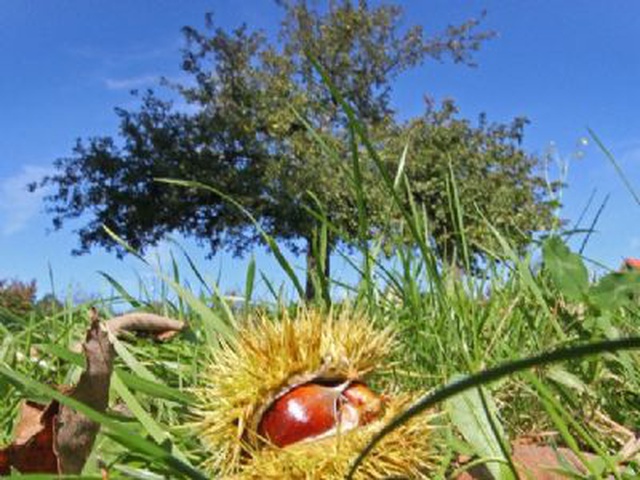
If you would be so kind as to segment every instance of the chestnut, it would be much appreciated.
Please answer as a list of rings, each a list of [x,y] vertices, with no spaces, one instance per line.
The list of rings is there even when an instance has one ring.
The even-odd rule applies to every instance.
[[[373,421],[382,414],[382,399],[361,382],[346,382],[329,384],[318,381],[313,381],[295,387],[280,396],[271,404],[262,417],[258,426],[258,434],[277,446],[282,447],[303,441],[322,438],[336,433],[340,431],[344,432]]]

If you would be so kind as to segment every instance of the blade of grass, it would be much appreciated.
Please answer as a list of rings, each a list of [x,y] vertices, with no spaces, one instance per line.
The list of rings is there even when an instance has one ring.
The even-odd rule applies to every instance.
[[[485,224],[493,234],[506,256],[512,263],[523,284],[534,296],[537,302],[543,310],[547,310],[547,303],[540,287],[533,277],[532,273],[528,264],[520,259],[516,253],[507,241],[489,221],[477,207],[477,212],[482,218]],[[566,335],[556,316],[550,316],[549,319],[553,328],[560,339],[565,339]]]
[[[215,188],[198,182],[164,178],[156,178],[155,181],[163,183],[181,186],[189,188],[200,188],[214,193],[233,205],[243,213],[252,223],[269,247],[273,253],[281,267],[292,282],[301,300],[305,298],[305,292],[301,284],[292,267],[282,253],[275,240],[269,235],[264,230],[252,214],[234,199]]]
[[[230,338],[234,336],[234,332],[230,326],[220,319],[211,308],[199,299],[187,289],[174,281],[157,267],[152,265],[130,246],[121,238],[107,227],[102,225],[106,232],[117,242],[152,269],[162,280],[172,287],[179,296],[184,299],[189,306],[202,320],[210,344],[214,344],[217,339],[217,334]]]
[[[599,207],[590,226],[580,247],[579,252],[581,254],[583,253],[589,240],[591,235],[595,229],[601,215],[610,197],[610,194],[607,194],[605,198]]]
[[[337,89],[325,70],[311,54],[307,52],[307,57],[321,77],[333,97],[340,106],[347,117],[350,126],[358,135],[367,152],[373,161],[382,179],[383,184],[405,220],[412,236],[423,256],[433,283],[438,291],[442,291],[443,287],[437,273],[437,266],[426,242],[422,239],[415,219],[406,207],[398,192],[394,187],[394,180],[387,170],[376,149],[370,141],[364,125],[358,118],[354,110]],[[446,296],[440,295],[435,298],[443,300]]]
[[[604,462],[614,476],[619,479],[619,475],[614,462],[604,449],[573,417],[552,394],[549,388],[544,385],[540,380],[533,375],[527,372],[526,377],[529,382],[532,383],[545,407],[566,443],[590,472],[596,479],[599,475],[580,449],[578,443],[570,432],[568,423],[580,437]]]
[[[187,393],[168,386],[162,383],[154,382],[128,372],[117,367],[115,371],[125,385],[135,391],[149,395],[155,398],[162,399],[179,403],[185,405],[193,404],[196,400],[193,396]]]
[[[356,200],[358,219],[358,243],[363,256],[364,275],[363,279],[366,289],[367,297],[371,305],[373,290],[373,280],[371,276],[371,269],[369,251],[369,247],[367,235],[369,230],[369,225],[366,210],[366,199],[364,195],[363,183],[358,146],[356,139],[356,134],[353,125],[349,125],[349,142],[351,150],[352,169],[354,177]]]
[[[260,275],[266,286],[269,291],[274,298],[274,301],[277,302],[279,301],[279,297],[278,293],[272,283],[266,276],[264,272],[260,271]]]
[[[120,398],[126,405],[129,410],[156,443],[161,444],[167,441],[171,441],[171,438],[166,429],[160,426],[142,406],[138,400],[122,381],[117,373],[112,376],[111,383],[115,391]],[[172,452],[182,460],[185,461],[184,456],[176,451]]]
[[[167,238],[167,240],[177,247],[181,252],[186,260],[192,272],[196,277],[200,283],[205,289],[209,294],[214,295],[208,283],[198,269],[195,264],[191,257],[181,244],[172,238]]]
[[[160,398],[186,404],[191,403],[195,400],[188,394],[181,392],[156,381],[152,373],[136,360],[123,344],[119,346],[122,357],[125,362],[132,370],[137,371],[140,375],[134,375],[127,372],[118,367],[115,368],[126,385],[130,388]],[[55,343],[40,343],[33,346],[39,351],[54,356],[80,368],[85,368],[85,359],[83,355],[72,351]]]
[[[452,217],[452,222],[457,231],[455,232],[461,246],[464,265],[467,272],[471,272],[471,261],[464,227],[462,207],[460,201],[457,188],[457,184],[453,170],[451,155],[447,155],[448,159],[448,176],[447,187],[448,199],[450,206],[450,210]]]
[[[573,232],[577,230],[580,226],[586,214],[590,208],[593,201],[597,192],[597,188],[593,188],[588,199],[580,213],[576,221],[570,231]]]
[[[51,399],[76,410],[107,429],[107,434],[132,451],[148,457],[153,461],[159,461],[172,469],[175,473],[183,475],[188,478],[199,480],[207,480],[208,477],[176,457],[155,443],[133,433],[129,427],[123,425],[104,414],[96,411],[80,402],[48,386],[30,378],[10,368],[6,365],[0,363],[0,375],[12,381],[20,384],[28,390]]]
[[[610,161],[624,185],[632,196],[638,205],[640,205],[640,197],[633,187],[629,181],[627,177],[613,155],[605,146],[600,139],[591,128],[587,129],[592,138],[605,155],[609,161]]]
[[[256,266],[255,257],[252,255],[249,262],[246,275],[245,282],[244,299],[244,303],[243,307],[245,315],[248,314],[252,299],[255,283]]]
[[[352,479],[357,469],[380,441],[384,437],[414,417],[440,402],[471,388],[477,387],[515,373],[535,367],[608,352],[613,353],[621,350],[640,349],[640,336],[621,339],[590,343],[582,345],[554,350],[537,355],[505,363],[451,383],[423,397],[413,405],[390,420],[369,442],[361,451],[348,472],[347,479]]]
[[[110,285],[115,289],[118,294],[134,308],[142,308],[143,304],[136,299],[130,294],[127,291],[124,287],[111,276],[105,272],[101,271],[98,271],[98,274],[105,278]]]
[[[398,166],[393,184],[394,188],[399,188],[402,178],[404,178],[404,173],[407,155],[409,147],[408,141],[403,149]]]

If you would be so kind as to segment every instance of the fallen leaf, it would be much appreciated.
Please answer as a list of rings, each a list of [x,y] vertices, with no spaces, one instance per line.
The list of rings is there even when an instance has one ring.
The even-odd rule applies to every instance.
[[[143,312],[136,312],[125,314],[114,318],[105,323],[106,327],[116,336],[121,336],[124,332],[148,334],[152,335],[157,341],[165,341],[172,338],[185,328],[185,323],[180,321],[159,315]]]
[[[100,425],[73,409],[53,401],[45,406],[27,401],[21,405],[20,418],[16,427],[14,443],[0,451],[0,476],[10,475],[12,469],[26,473],[80,474],[92,450]],[[170,339],[184,328],[184,322],[148,313],[133,313],[116,317],[106,322],[101,322],[96,309],[90,309],[90,325],[81,348],[86,360],[86,366],[76,386],[66,389],[67,395],[100,412],[105,412],[108,406],[110,382],[116,353],[109,339],[108,331],[119,337],[125,332],[148,333],[158,340],[163,341]],[[104,469],[102,477],[108,478],[108,472]]]
[[[22,473],[58,473],[60,468],[54,446],[56,433],[54,427],[58,411],[58,402],[53,402],[46,406],[25,400],[20,407],[20,416],[16,430],[14,443],[5,449],[0,450],[0,475],[10,475],[12,467]]]
[[[99,412],[106,411],[108,404],[110,382],[115,354],[114,348],[108,338],[107,332],[102,329],[97,312],[92,308],[90,326],[83,344],[83,350],[86,360],[86,367],[77,384],[68,395]],[[84,415],[66,406],[62,406],[59,413],[56,428],[57,433],[56,450],[58,454],[62,474],[80,474],[91,452],[95,439],[100,428],[99,424],[91,420]]]
[[[564,480],[572,477],[566,474],[560,473],[559,470],[567,471],[568,466],[573,468],[574,472],[586,473],[579,459],[569,448],[555,448],[547,446],[541,446],[515,443],[512,447],[513,451],[511,457],[518,471],[520,478],[540,480]],[[478,465],[457,476],[456,480],[495,480],[485,465]],[[589,453],[584,455],[589,457]]]

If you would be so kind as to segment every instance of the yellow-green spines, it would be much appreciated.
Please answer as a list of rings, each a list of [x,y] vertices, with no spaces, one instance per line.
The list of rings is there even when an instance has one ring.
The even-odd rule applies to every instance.
[[[256,452],[252,457],[233,478],[239,480],[277,479],[298,480],[312,480],[319,479],[334,480],[343,479],[359,452],[378,430],[396,414],[409,406],[413,398],[406,395],[389,400],[385,416],[372,424],[347,432],[340,436],[332,437],[317,441],[293,445],[283,449],[268,447]],[[421,415],[413,419],[384,438],[358,469],[354,478],[358,480],[378,480],[390,478],[428,479],[433,469],[436,458],[433,446],[430,442],[429,437],[433,415]]]
[[[315,379],[361,379],[375,369],[380,369],[393,346],[393,335],[389,329],[378,330],[363,316],[349,311],[327,314],[301,309],[296,315],[273,320],[263,316],[252,320],[240,328],[235,339],[227,342],[213,352],[201,385],[195,392],[198,399],[194,427],[209,455],[205,467],[214,474],[237,478],[337,478],[344,475],[346,467],[366,442],[383,425],[384,419],[334,438],[299,444],[281,449],[259,445],[256,431],[261,416],[276,397],[291,388]],[[420,417],[387,438],[376,452],[362,468],[368,478],[381,478],[389,474],[414,474],[427,466],[430,455],[427,438],[428,419]],[[385,419],[406,405],[407,397],[399,397],[388,403]]]

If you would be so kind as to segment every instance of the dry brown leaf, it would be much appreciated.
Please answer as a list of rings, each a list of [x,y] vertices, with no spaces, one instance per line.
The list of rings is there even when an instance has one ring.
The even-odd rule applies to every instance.
[[[174,319],[154,314],[143,312],[135,312],[116,317],[106,322],[106,326],[114,335],[119,336],[125,332],[149,334],[153,336],[156,340],[165,341],[172,338],[185,328],[185,323]]]
[[[619,454],[622,460],[622,461],[626,462],[634,460],[636,461],[640,461],[640,436],[634,436],[624,445]]]
[[[100,425],[73,409],[53,401],[46,406],[26,401],[21,406],[20,419],[16,428],[14,443],[0,451],[0,476],[9,475],[12,468],[22,473],[80,474],[92,450]],[[119,316],[101,324],[97,311],[91,308],[90,323],[85,340],[81,347],[86,359],[86,366],[76,386],[66,391],[69,396],[99,412],[105,412],[108,405],[109,389],[115,354],[115,350],[109,339],[107,330],[118,336],[125,332],[148,332],[160,341],[171,338],[184,328],[184,323],[154,314],[136,313]]]
[[[563,480],[571,477],[558,472],[561,469],[566,471],[569,464],[576,472],[587,473],[578,458],[570,449],[517,443],[513,445],[512,459],[518,471],[520,478],[540,480]],[[492,475],[484,465],[478,465],[459,475],[456,480],[493,480]],[[586,458],[591,456],[585,453]]]
[[[86,367],[77,384],[68,395],[99,412],[105,412],[108,405],[109,390],[115,352],[106,332],[101,328],[97,312],[92,308],[91,315],[91,323],[83,345],[83,349],[86,360]],[[57,435],[56,448],[59,458],[61,472],[71,474],[79,474],[92,450],[95,439],[100,427],[98,423],[94,422],[84,415],[64,405],[60,409],[56,426]]]
[[[55,430],[54,426],[58,410],[58,402],[53,402],[47,406],[41,405],[34,402],[26,401],[20,405],[20,417],[16,428],[15,441],[8,447],[0,451],[0,475],[10,475],[12,467],[23,473],[59,473],[59,466],[54,446],[55,442]]]

